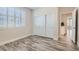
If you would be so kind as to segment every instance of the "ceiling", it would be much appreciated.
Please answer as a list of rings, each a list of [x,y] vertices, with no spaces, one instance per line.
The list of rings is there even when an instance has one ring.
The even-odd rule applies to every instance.
[[[34,10],[40,8],[38,7],[27,7],[30,9]]]

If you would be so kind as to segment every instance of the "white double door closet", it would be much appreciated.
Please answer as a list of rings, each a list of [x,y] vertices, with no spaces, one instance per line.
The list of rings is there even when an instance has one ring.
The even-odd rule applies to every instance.
[[[33,35],[45,36],[46,37],[53,38],[57,40],[58,34],[58,23],[57,16],[52,14],[47,14],[49,15],[38,16],[34,16],[33,23]]]

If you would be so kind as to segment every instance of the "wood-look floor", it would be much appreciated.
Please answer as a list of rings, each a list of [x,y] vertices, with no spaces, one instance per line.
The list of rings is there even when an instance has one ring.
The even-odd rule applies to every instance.
[[[50,38],[48,38],[37,36],[29,36],[28,38],[24,38],[10,43],[8,43],[4,45],[0,46],[0,51],[78,51],[79,49],[78,50],[77,46],[73,45],[75,44],[70,45],[66,43],[63,43],[59,41],[56,41]]]

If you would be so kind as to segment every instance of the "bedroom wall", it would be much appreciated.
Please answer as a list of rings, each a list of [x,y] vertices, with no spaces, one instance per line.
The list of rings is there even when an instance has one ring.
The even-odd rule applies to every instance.
[[[24,8],[25,12],[26,11],[24,19],[25,19],[25,26],[19,28],[13,27],[15,28],[8,28],[1,30],[0,31],[0,45],[13,41],[21,38],[26,37],[32,34],[32,13],[30,9]]]

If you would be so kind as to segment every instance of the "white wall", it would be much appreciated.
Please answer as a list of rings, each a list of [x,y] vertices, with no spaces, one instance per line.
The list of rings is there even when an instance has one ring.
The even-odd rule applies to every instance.
[[[54,33],[52,29],[53,35],[54,34],[55,34],[54,39],[56,39],[57,41],[58,37],[58,8],[54,7],[48,7],[44,8],[46,7],[42,7],[33,11],[33,16],[41,16],[48,15],[52,15],[53,14],[55,18],[56,19],[52,19],[52,20],[56,20],[54,24],[52,24],[56,27],[54,28],[53,29],[55,30]],[[52,21],[52,23],[53,23],[53,22]]]
[[[0,45],[8,42],[13,41],[18,39],[32,34],[32,13],[30,9],[28,9],[24,8],[25,12],[26,10],[25,17],[24,19],[27,20],[25,22],[25,26],[20,28],[15,28],[17,27],[12,28],[8,28],[3,30],[0,30]]]

